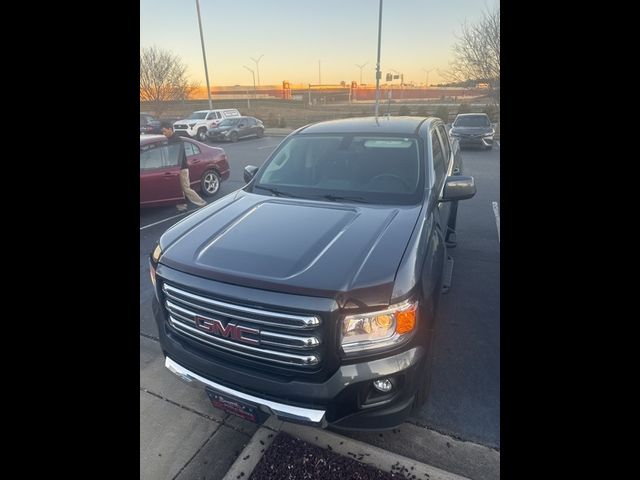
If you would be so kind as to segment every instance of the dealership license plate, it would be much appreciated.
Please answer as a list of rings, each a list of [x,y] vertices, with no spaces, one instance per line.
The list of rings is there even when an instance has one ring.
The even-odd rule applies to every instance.
[[[266,415],[261,412],[256,406],[237,400],[234,398],[227,396],[206,388],[205,390],[210,399],[213,406],[233,415],[237,416],[249,421],[256,423],[262,423]]]

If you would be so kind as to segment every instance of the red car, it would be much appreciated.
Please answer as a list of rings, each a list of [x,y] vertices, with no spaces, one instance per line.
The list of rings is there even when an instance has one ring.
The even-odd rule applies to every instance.
[[[181,189],[179,175],[180,167],[175,147],[169,146],[166,137],[162,135],[140,135],[140,207],[171,205],[184,202],[184,197]],[[205,197],[210,197],[216,194],[219,190],[221,182],[228,179],[230,174],[228,159],[224,149],[210,146],[188,138],[183,139],[189,166],[191,186],[194,190],[201,192]]]

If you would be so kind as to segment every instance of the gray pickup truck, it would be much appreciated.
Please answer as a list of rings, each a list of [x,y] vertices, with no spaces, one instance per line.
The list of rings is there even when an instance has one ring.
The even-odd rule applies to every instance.
[[[194,213],[164,232],[149,259],[156,296],[153,309],[167,368],[187,383],[207,391],[213,405],[252,421],[261,422],[269,413],[287,421],[346,429],[389,429],[401,423],[415,407],[426,400],[430,384],[432,347],[439,295],[449,286],[453,262],[446,249],[455,245],[456,202],[475,195],[474,179],[463,175],[458,143],[450,140],[441,119],[418,117],[376,118],[372,117],[322,122],[297,129],[278,146],[261,167],[245,167],[246,186]]]

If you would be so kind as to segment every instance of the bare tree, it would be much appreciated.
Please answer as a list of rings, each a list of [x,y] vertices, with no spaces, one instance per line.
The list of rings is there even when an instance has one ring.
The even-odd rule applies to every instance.
[[[189,82],[186,72],[187,67],[182,62],[179,56],[175,55],[169,51],[163,50],[154,46],[140,49],[140,100],[148,102],[156,115],[161,115],[167,106],[165,102],[188,99],[191,93],[198,88],[197,84]]]
[[[495,103],[499,106],[500,100],[500,9],[499,4],[492,9],[486,8],[480,21],[474,24],[463,23],[460,35],[455,35],[458,41],[453,47],[454,60],[450,64],[450,69],[443,75],[448,81],[455,82],[474,81],[488,84],[491,96]]]

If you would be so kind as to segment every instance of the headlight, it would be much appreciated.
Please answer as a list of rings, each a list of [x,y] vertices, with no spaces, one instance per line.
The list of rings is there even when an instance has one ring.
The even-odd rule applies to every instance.
[[[160,246],[161,245],[157,244],[153,252],[151,257],[154,263],[158,263],[159,260],[162,253],[162,251]]]
[[[458,137],[460,135],[456,132],[450,132],[450,136],[454,137]]]
[[[151,281],[154,287],[154,290],[156,290],[156,267],[160,258],[162,254],[161,246],[157,244],[151,255],[150,262],[150,273]],[[157,291],[156,294],[157,296]]]
[[[387,310],[347,316],[343,319],[341,329],[341,345],[345,354],[349,354],[392,347],[403,343],[409,340],[416,327],[416,321],[418,302],[405,302],[392,306]]]
[[[489,137],[494,135],[495,133],[495,131],[493,130],[487,133],[483,134],[483,137]]]

